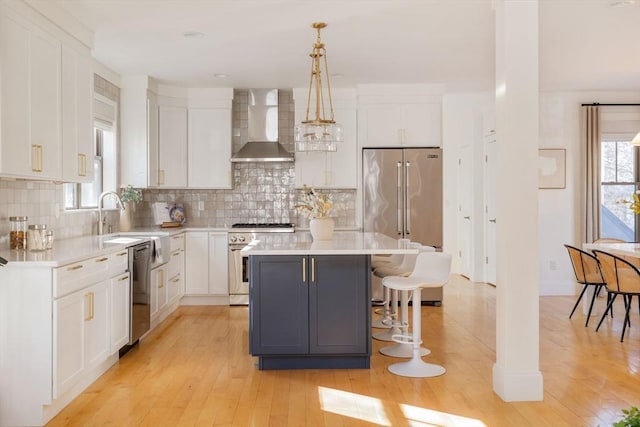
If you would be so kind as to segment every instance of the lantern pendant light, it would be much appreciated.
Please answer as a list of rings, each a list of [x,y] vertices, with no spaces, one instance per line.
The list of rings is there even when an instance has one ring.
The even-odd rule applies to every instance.
[[[319,151],[330,152],[337,151],[337,143],[342,142],[343,138],[342,127],[335,122],[332,101],[325,45],[321,42],[320,33],[321,29],[327,27],[326,23],[312,23],[313,28],[317,30],[317,38],[311,54],[311,75],[309,87],[305,120],[295,126],[295,135],[296,151]],[[326,76],[328,105],[330,114],[327,118],[325,114],[325,99],[322,84],[322,67]],[[310,118],[309,111],[314,100],[315,115]]]

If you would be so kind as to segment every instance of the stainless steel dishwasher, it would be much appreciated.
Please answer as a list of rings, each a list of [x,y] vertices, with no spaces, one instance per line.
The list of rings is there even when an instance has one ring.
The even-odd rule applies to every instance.
[[[150,329],[150,274],[153,243],[148,241],[144,243],[129,247],[129,269],[131,280],[130,298],[131,302],[130,311],[130,339],[129,344],[123,347],[120,351],[120,357],[124,355],[131,347],[137,343],[140,337]]]

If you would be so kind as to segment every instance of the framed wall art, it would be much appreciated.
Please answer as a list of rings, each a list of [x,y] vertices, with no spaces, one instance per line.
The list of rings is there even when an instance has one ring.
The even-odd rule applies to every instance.
[[[543,189],[562,189],[566,188],[566,149],[562,148],[547,148],[545,149],[539,149],[539,184],[538,188]]]

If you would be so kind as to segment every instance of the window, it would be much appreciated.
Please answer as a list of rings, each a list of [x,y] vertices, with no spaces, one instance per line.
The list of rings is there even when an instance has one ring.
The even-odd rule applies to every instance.
[[[94,110],[96,114],[94,121],[94,160],[94,179],[88,183],[71,183],[65,184],[64,193],[64,199],[65,209],[96,209],[98,205],[98,200],[101,193],[106,190],[113,190],[117,189],[116,148],[117,144],[115,123],[116,113],[116,103],[108,99],[97,95],[94,101]],[[115,200],[107,197],[104,201],[106,209],[115,208]]]
[[[616,135],[608,136],[604,135],[601,144],[601,186],[600,203],[601,209],[600,222],[600,237],[617,238],[627,241],[640,241],[640,228],[636,216],[629,208],[628,204],[621,203],[622,199],[630,200],[634,191],[640,189],[640,148],[629,144],[633,135]]]

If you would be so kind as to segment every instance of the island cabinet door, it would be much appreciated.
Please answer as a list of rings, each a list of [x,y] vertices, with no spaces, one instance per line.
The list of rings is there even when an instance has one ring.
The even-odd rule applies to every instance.
[[[249,256],[250,291],[250,353],[254,355],[267,355],[304,354],[308,353],[309,344],[308,299],[308,286],[307,261],[306,256]]]
[[[309,350],[311,354],[370,354],[370,266],[369,257],[365,255],[340,255],[316,256],[310,255],[309,260],[310,277],[309,292],[309,307],[310,337]]]

